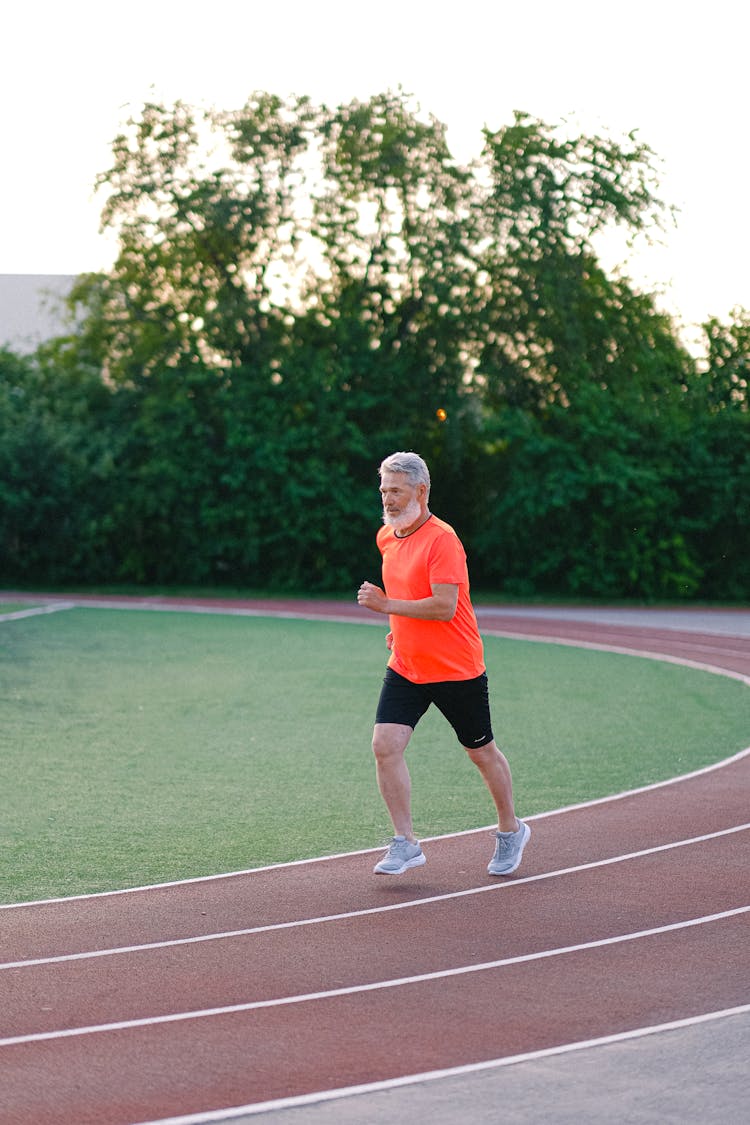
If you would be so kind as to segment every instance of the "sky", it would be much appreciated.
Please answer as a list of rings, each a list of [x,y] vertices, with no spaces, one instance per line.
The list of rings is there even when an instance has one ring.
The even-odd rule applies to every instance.
[[[400,87],[447,127],[449,145],[460,160],[480,155],[482,126],[497,130],[519,109],[552,124],[568,118],[583,130],[622,138],[633,130],[658,155],[662,198],[679,212],[659,246],[628,251],[619,238],[608,239],[599,249],[606,267],[621,266],[638,288],[646,288],[687,333],[713,315],[726,320],[737,305],[750,310],[750,166],[747,41],[750,14],[734,0],[632,0],[626,5],[597,0],[514,0],[384,0],[371,5],[354,0],[202,0],[131,0],[125,5],[71,0],[64,4],[16,0],[3,15],[3,62],[0,71],[0,273],[72,274],[109,267],[114,257],[114,241],[98,232],[102,202],[92,191],[96,175],[110,167],[110,144],[123,123],[148,99],[238,109],[254,90],[303,95],[334,105]]]

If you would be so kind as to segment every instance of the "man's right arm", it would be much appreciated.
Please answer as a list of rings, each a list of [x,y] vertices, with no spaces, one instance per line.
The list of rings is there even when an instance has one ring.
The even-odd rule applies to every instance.
[[[410,600],[389,598],[381,588],[365,581],[360,588],[358,594],[358,603],[372,611],[390,615],[404,616],[422,620],[451,621],[456,611],[458,596],[458,585],[445,583],[433,584],[431,596],[421,599]]]

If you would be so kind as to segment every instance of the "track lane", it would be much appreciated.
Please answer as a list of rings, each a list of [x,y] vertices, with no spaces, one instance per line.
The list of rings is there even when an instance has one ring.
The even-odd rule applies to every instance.
[[[358,994],[318,999],[298,1004],[3,1049],[2,1097],[9,1125],[79,1125],[83,1122],[117,1125],[330,1089],[507,1056],[735,1006],[747,999],[747,987],[738,980],[737,965],[746,945],[747,914],[606,946],[562,953],[550,958]],[[410,1028],[393,1049],[394,1028]]]
[[[304,1093],[410,1075],[577,1041],[619,1033],[748,1003],[747,913],[657,934],[623,935],[616,944],[532,955],[536,960],[369,991],[217,1016],[0,1049],[0,1100],[10,1125],[120,1125]],[[682,820],[690,825],[684,836],[718,829],[723,819],[747,819],[748,755],[723,768],[657,790],[537,819],[529,862],[540,844],[540,859],[609,849],[620,836],[643,847]],[[187,928],[200,909],[193,898],[170,907],[174,887],[70,902],[59,937],[75,944],[83,933],[111,934],[107,908],[117,901],[123,930],[151,916],[144,900],[157,904],[155,925]],[[609,628],[606,637],[632,651],[673,653],[678,658],[729,669],[746,679],[750,674],[750,644],[723,639],[693,640]],[[317,891],[333,883],[334,898],[363,897],[362,864],[372,858],[360,855],[298,868],[273,869],[262,911],[274,912],[273,885],[281,870],[285,895],[293,894],[295,876],[303,897],[311,890],[305,876],[317,865]],[[486,864],[484,833],[430,843],[429,869],[420,869],[419,895],[449,885],[463,862]],[[613,901],[611,880],[600,883],[601,921],[624,905],[623,920],[638,908],[653,918],[663,904],[663,864],[651,906],[643,901],[642,879]],[[190,891],[222,888],[210,908],[230,907],[238,880],[248,880],[238,911],[253,909],[260,872],[188,886]],[[25,919],[13,932],[12,941],[33,937],[37,922],[54,929],[54,903],[0,912],[0,931],[14,914]],[[568,878],[523,884],[531,865],[525,858],[523,870],[502,889],[478,897],[500,903],[536,893]],[[738,853],[732,849],[712,864],[740,892],[747,861],[733,868]],[[597,643],[558,619],[540,631],[537,619],[528,634],[546,639],[568,630],[571,643]],[[371,891],[398,904],[414,893],[403,884],[387,889],[373,879]],[[400,1024],[413,1029],[394,1061],[389,1032]],[[574,898],[558,911],[561,930],[581,920]],[[419,945],[399,921],[402,941],[394,943],[393,960]],[[699,880],[709,902],[724,892],[708,874]],[[557,918],[553,913],[537,922],[554,944]],[[426,905],[388,915],[392,919],[433,909]],[[330,878],[334,863],[347,869],[345,879]],[[517,618],[502,630],[517,636]],[[649,806],[630,804],[644,796]],[[132,909],[141,896],[145,906]]]
[[[3,1000],[2,1039],[16,1036],[249,1003],[388,980],[395,974],[409,976],[544,951],[552,938],[556,946],[568,946],[714,914],[750,904],[750,827],[743,831],[601,867],[550,878],[544,884],[522,883],[463,898],[427,903],[411,909],[335,920],[311,926],[219,939],[211,943],[128,952],[109,957],[3,970],[0,978]],[[663,888],[655,902],[653,887]]]
[[[0,962],[5,962],[235,930],[400,903],[495,883],[485,872],[494,842],[489,828],[476,832],[437,839],[425,845],[428,863],[398,880],[372,876],[372,866],[378,853],[353,854],[300,865],[280,866],[238,875],[115,894],[0,909]],[[745,753],[714,769],[668,784],[563,812],[530,818],[533,834],[520,871],[501,883],[729,828],[748,819],[750,784],[750,753]]]

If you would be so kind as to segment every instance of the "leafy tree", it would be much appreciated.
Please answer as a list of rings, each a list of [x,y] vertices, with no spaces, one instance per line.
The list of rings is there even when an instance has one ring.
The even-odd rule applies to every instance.
[[[44,348],[37,358],[19,357],[7,351],[0,352],[0,543],[0,575],[7,582],[60,582],[83,575],[104,577],[110,573],[113,560],[107,554],[106,544],[109,519],[109,489],[118,437],[111,427],[110,396],[97,374],[78,370],[68,372],[53,359],[59,348]]]
[[[656,429],[646,456],[643,451],[644,434],[604,388],[591,387],[585,394],[585,408],[575,411],[553,405],[544,420],[520,411],[504,419],[502,439],[496,443],[487,503],[495,516],[475,536],[481,581],[521,596],[537,592],[577,596],[663,598],[690,597],[700,588],[701,564],[689,548],[680,519],[680,481],[673,471],[673,451]]]
[[[706,362],[702,380],[708,406],[711,411],[728,410],[747,414],[750,409],[750,311],[736,308],[728,324],[723,324],[716,318],[712,318],[703,326],[707,344]]]
[[[750,594],[750,416],[748,393],[748,373],[750,369],[750,312],[736,308],[726,325],[714,317],[705,324],[706,358],[691,389],[690,402],[690,428],[680,465],[683,520],[687,538],[695,554],[702,559],[704,574],[700,592],[705,596],[721,599],[746,599]]]
[[[571,136],[518,112],[512,125],[493,133],[486,129],[481,171],[489,186],[481,204],[485,235],[478,261],[486,282],[478,339],[480,347],[475,378],[488,388],[489,400],[539,412],[552,403],[573,405],[578,388],[593,383],[613,388],[639,380],[639,348],[666,346],[674,382],[682,360],[666,318],[657,319],[650,299],[644,299],[641,308],[626,281],[605,277],[594,252],[593,237],[612,224],[624,225],[633,235],[661,228],[666,210],[657,195],[652,151],[631,135],[622,143],[599,137]],[[636,339],[648,327],[645,341]]]
[[[749,521],[736,493],[747,472],[747,318],[707,326],[708,363],[697,366],[679,342],[672,322],[622,276],[605,274],[596,254],[596,235],[613,223],[646,238],[669,216],[658,197],[654,154],[633,135],[620,141],[586,136],[519,114],[503,130],[486,130],[483,153],[466,168],[453,160],[443,126],[400,91],[332,108],[256,92],[237,110],[223,112],[147,104],[114,141],[112,166],[98,181],[106,197],[102,221],[118,232],[120,252],[111,272],[81,277],[72,299],[84,313],[77,332],[49,351],[23,383],[29,418],[50,458],[18,510],[36,495],[50,496],[74,518],[68,537],[39,548],[39,563],[52,571],[153,581],[220,581],[280,587],[341,588],[372,571],[378,461],[395,448],[417,448],[432,464],[436,508],[459,527],[471,553],[475,580],[521,592],[658,597],[747,589],[747,569],[735,547]],[[22,464],[21,450],[2,436],[7,466]],[[13,426],[17,405],[6,395],[0,416]]]
[[[163,365],[178,366],[190,363],[220,373],[267,347],[275,306],[270,302],[274,270],[294,253],[293,205],[300,173],[297,165],[308,147],[306,99],[286,107],[277,97],[258,94],[237,114],[199,113],[179,102],[172,108],[149,103],[113,142],[113,167],[99,177],[98,186],[108,191],[101,221],[118,233],[120,250],[110,275],[84,277],[72,298],[92,310],[83,335],[106,360],[109,377],[116,381],[141,380]]]

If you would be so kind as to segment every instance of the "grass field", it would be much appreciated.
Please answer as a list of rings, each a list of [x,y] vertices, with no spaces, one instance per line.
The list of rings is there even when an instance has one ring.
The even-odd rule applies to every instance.
[[[0,901],[11,902],[137,885],[379,845],[390,836],[390,826],[376,789],[369,745],[374,707],[386,657],[383,628],[364,625],[178,613],[79,609],[0,623],[0,705],[2,709]],[[513,767],[518,811],[527,815],[658,780],[722,759],[748,743],[748,696],[744,684],[708,673],[636,657],[491,637],[485,639],[495,732]],[[494,810],[478,776],[440,715],[430,712],[419,726],[410,749],[416,828],[424,836],[491,824]]]

